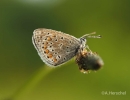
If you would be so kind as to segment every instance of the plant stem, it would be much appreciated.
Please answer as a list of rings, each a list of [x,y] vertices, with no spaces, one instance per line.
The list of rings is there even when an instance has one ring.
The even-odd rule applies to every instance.
[[[33,90],[41,80],[43,80],[46,76],[47,75],[52,71],[52,68],[46,66],[42,67],[44,66],[40,67],[28,81],[19,89],[13,94],[15,95],[12,95],[10,99],[7,100],[18,100],[22,98],[23,98]]]

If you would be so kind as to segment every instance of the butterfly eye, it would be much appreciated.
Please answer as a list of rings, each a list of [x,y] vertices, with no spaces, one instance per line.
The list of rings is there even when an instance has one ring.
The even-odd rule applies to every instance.
[[[80,38],[81,45],[82,43],[84,45],[86,43],[86,39],[84,38]]]
[[[85,42],[87,40],[85,38],[81,38],[80,40]]]

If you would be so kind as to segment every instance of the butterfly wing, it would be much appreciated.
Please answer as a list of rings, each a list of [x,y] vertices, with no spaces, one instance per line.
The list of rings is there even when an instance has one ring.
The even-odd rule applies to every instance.
[[[43,61],[44,62],[48,65],[51,66],[57,66],[69,60],[76,55],[77,51],[81,44],[79,39],[76,38],[70,35],[66,34],[62,32],[49,29],[39,28],[41,29],[38,29],[34,30],[32,40],[35,47],[39,55]]]

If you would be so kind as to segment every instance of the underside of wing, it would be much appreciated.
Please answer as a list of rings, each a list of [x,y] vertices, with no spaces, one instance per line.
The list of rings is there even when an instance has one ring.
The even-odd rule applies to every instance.
[[[35,47],[38,52],[38,53],[43,61],[44,62],[49,65],[52,66],[57,66],[69,60],[73,57],[74,57],[80,45],[80,41],[76,38],[72,36],[59,31],[52,30],[48,29],[36,29],[35,31],[34,29],[33,39],[32,37],[33,43]]]

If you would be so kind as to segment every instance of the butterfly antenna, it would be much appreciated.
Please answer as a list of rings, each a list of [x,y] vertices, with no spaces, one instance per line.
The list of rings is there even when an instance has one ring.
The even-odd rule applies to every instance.
[[[95,32],[93,32],[89,34],[85,34],[85,35],[81,37],[84,38],[101,38],[101,35],[95,36],[91,36],[97,33]]]

